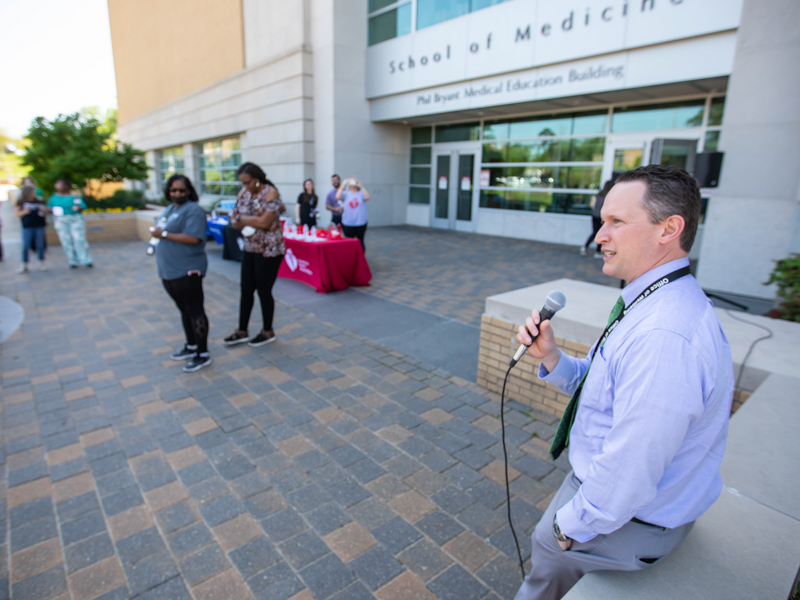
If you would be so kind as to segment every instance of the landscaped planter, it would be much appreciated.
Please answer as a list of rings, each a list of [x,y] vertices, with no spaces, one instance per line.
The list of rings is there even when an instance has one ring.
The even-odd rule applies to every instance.
[[[137,236],[137,216],[136,212],[111,212],[83,213],[86,226],[86,235],[88,243],[112,241],[133,241]],[[47,245],[60,245],[58,237],[51,220],[48,224],[46,231]]]

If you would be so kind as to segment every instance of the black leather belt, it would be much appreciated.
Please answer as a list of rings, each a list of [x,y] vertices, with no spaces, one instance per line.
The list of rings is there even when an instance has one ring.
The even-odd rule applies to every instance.
[[[634,518],[631,519],[631,523],[632,522],[640,524],[651,527],[659,528],[660,529],[665,530],[668,528],[661,526],[657,525],[646,522],[634,517]]]

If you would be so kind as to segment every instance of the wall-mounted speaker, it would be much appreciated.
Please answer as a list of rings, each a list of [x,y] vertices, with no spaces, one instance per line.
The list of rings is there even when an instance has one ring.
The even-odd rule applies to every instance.
[[[698,181],[701,188],[713,188],[718,186],[724,152],[703,152],[696,155],[695,171],[694,176]]]

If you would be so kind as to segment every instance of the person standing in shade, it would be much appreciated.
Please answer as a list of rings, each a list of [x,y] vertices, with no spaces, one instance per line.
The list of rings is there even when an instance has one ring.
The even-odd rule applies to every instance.
[[[697,518],[709,508],[721,493],[722,482],[719,470],[725,449],[733,390],[733,367],[729,346],[712,305],[690,272],[688,255],[695,237],[702,204],[697,181],[678,167],[651,165],[622,173],[605,200],[602,213],[603,224],[595,238],[603,250],[603,273],[628,282],[610,315],[606,330],[584,359],[570,356],[558,349],[549,319],[542,322],[536,310],[519,329],[517,341],[531,345],[527,353],[541,360],[538,376],[572,396],[552,442],[551,455],[555,459],[568,447],[571,469],[532,534],[531,569],[514,600],[553,600],[561,598],[586,573],[597,570],[640,571],[669,554],[688,534]]]
[[[56,193],[51,196],[47,205],[54,217],[54,225],[62,247],[67,257],[71,269],[77,268],[78,264],[82,264],[89,268],[93,267],[92,261],[86,236],[86,228],[82,213],[87,207],[82,197],[72,193],[70,183],[65,179],[60,179],[55,182]]]
[[[298,213],[298,219],[299,223],[309,228],[316,227],[316,215],[318,202],[318,198],[315,192],[313,179],[306,179],[303,184],[303,192],[300,193],[297,199]]]
[[[346,237],[359,239],[365,252],[365,246],[364,239],[367,228],[368,216],[366,203],[370,198],[370,194],[355,177],[349,177],[340,185],[335,197],[342,202],[343,209],[342,218],[343,233]]]
[[[331,178],[332,189],[328,193],[326,197],[326,208],[332,213],[331,222],[335,225],[341,225],[342,221],[341,217],[343,210],[342,202],[337,199],[337,192],[341,182],[340,177],[335,173]]]
[[[207,270],[206,239],[206,215],[198,203],[198,196],[190,180],[186,176],[175,174],[168,179],[165,188],[165,195],[171,203],[160,216],[151,234],[153,240],[157,240],[155,251],[158,273],[164,287],[180,311],[186,342],[184,348],[171,354],[170,359],[187,361],[182,371],[195,372],[212,364],[207,345],[209,322],[204,309],[204,296],[202,282]]]
[[[580,250],[580,255],[585,256],[589,247],[594,240],[597,233],[602,225],[601,213],[605,198],[613,185],[613,180],[605,181],[604,186],[598,194],[592,197],[591,204],[592,232],[587,239],[584,245]],[[596,245],[595,258],[601,258],[604,256],[600,251],[600,244]]]
[[[14,208],[16,216],[21,219],[22,231],[22,264],[18,272],[23,273],[28,272],[29,252],[33,242],[35,244],[39,262],[39,271],[46,271],[44,237],[45,239],[46,215],[47,209],[43,202],[36,194],[36,188],[31,185],[25,185]]]
[[[241,293],[238,329],[223,340],[226,345],[235,345],[243,343],[256,347],[273,342],[276,338],[273,328],[274,304],[272,289],[286,250],[279,217],[287,211],[279,195],[278,190],[261,168],[252,163],[243,163],[237,173],[244,189],[239,195],[231,219],[231,225],[242,231],[244,241],[240,280]],[[261,306],[263,329],[251,339],[248,333],[248,325],[254,302],[254,294],[257,290]]]

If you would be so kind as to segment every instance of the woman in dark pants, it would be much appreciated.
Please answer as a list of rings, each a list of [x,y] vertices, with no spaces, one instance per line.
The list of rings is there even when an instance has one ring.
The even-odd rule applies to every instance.
[[[298,214],[298,220],[300,224],[309,227],[316,227],[316,211],[318,202],[318,198],[315,192],[313,180],[308,179],[303,182],[303,192],[300,193],[297,200]]]
[[[172,201],[159,218],[151,233],[152,239],[151,244],[156,241],[155,251],[159,276],[165,289],[180,310],[186,339],[185,347],[169,356],[174,360],[187,360],[184,371],[192,373],[212,364],[207,347],[209,324],[204,308],[202,281],[207,269],[207,258],[205,250],[206,230],[206,214],[198,204],[198,196],[189,179],[182,175],[174,175],[168,179],[165,188],[165,196]]]
[[[245,163],[238,169],[238,175],[243,187],[231,217],[231,226],[241,230],[244,240],[240,282],[241,288],[239,320],[239,328],[223,340],[226,345],[234,345],[247,342],[250,346],[257,347],[272,342],[276,339],[273,329],[274,302],[272,291],[285,250],[279,216],[286,211],[277,189],[267,178],[263,170],[253,163]],[[248,325],[254,302],[254,292],[258,292],[262,314],[263,326],[260,332],[251,339],[248,333]]]

